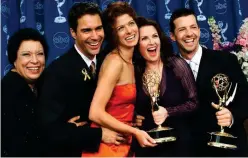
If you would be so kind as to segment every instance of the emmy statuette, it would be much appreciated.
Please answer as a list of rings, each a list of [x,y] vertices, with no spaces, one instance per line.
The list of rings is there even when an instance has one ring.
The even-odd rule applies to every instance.
[[[148,71],[144,73],[142,78],[143,84],[145,88],[149,94],[151,101],[151,106],[152,112],[155,111],[159,110],[159,106],[157,102],[158,101],[159,93],[160,76],[157,72],[153,71]],[[157,142],[155,143],[160,143],[167,142],[176,141],[176,137],[174,136],[173,135],[173,128],[167,127],[163,127],[160,125],[158,125],[158,127],[154,129],[147,131],[150,136]]]
[[[229,82],[229,77],[224,74],[218,74],[214,76],[211,81],[213,85],[214,90],[215,90],[217,95],[219,99],[219,109],[217,110],[222,110],[224,106],[228,106],[230,102],[232,102],[236,93],[237,87],[237,82],[231,96],[228,96],[231,88],[232,87],[232,83]],[[225,127],[221,126],[221,131],[215,132],[210,132],[211,138],[208,144],[210,146],[227,149],[235,149],[238,147],[235,145],[233,145],[235,137],[232,135],[228,133],[224,132],[224,128]]]

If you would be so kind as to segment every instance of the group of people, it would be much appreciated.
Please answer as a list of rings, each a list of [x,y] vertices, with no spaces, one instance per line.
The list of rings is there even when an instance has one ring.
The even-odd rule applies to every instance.
[[[9,38],[8,45],[8,58],[13,67],[2,80],[2,149],[1,156],[33,156],[94,157],[108,156],[110,157],[147,156],[151,157],[158,156],[247,156],[247,144],[246,135],[243,124],[248,115],[248,107],[245,99],[248,95],[248,84],[236,58],[233,54],[204,48],[199,44],[200,30],[195,14],[192,10],[184,8],[175,10],[170,18],[170,38],[166,36],[155,21],[137,16],[133,8],[127,2],[112,2],[102,13],[96,4],[87,2],[74,4],[69,12],[68,19],[71,35],[75,41],[74,46],[66,53],[45,68],[45,62],[48,55],[48,48],[45,38],[35,30],[30,28],[22,29]],[[235,97],[228,107],[221,107],[218,103],[219,99],[211,82],[212,77],[219,73],[226,74],[233,84],[238,83]],[[235,143],[239,147],[235,150],[224,149],[208,146],[209,136],[207,132],[218,131],[220,126],[227,127],[225,130],[237,137]],[[159,125],[173,127],[177,138],[174,142],[157,143],[147,132]],[[159,85],[150,86],[150,89],[157,89],[158,110],[153,111],[151,104],[151,95],[142,78],[151,72],[158,74]],[[179,49],[179,53],[174,53],[171,40],[176,42]],[[101,50],[102,44],[105,39],[107,43],[105,50]]]

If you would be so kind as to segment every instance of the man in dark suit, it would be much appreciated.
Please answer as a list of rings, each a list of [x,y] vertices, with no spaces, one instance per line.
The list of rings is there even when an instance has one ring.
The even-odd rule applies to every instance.
[[[199,107],[193,116],[191,121],[192,123],[193,138],[192,145],[193,156],[246,156],[247,148],[245,131],[244,128],[243,123],[248,114],[248,107],[247,100],[248,92],[248,87],[246,79],[238,63],[236,56],[230,53],[205,49],[199,45],[200,29],[193,11],[189,9],[184,8],[173,11],[170,21],[170,25],[171,39],[176,42],[180,52],[180,56],[189,64],[191,68],[196,81],[199,100]],[[230,97],[234,92],[236,82],[237,84],[237,90],[234,99],[229,105],[219,109],[219,99],[213,87],[211,80],[215,75],[220,73],[224,74],[229,77],[229,82],[233,84],[229,94]],[[206,132],[211,132],[220,131],[220,126],[226,127],[225,131],[238,138],[232,138],[235,144],[238,148],[235,150],[212,147],[207,145],[207,142],[210,141],[210,135]]]
[[[104,32],[101,19],[101,13],[97,5],[93,3],[77,3],[70,9],[68,18],[71,34],[75,41],[74,46],[66,53],[49,65],[43,75],[43,83],[40,90],[39,105],[38,109],[41,126],[44,134],[42,139],[49,144],[45,152],[45,156],[61,156],[76,157],[81,156],[82,151],[97,151],[101,141],[118,144],[124,139],[117,133],[104,128],[90,128],[90,123],[88,117],[89,108],[96,87],[98,70],[101,64],[101,59],[96,55],[99,53],[104,37]]]

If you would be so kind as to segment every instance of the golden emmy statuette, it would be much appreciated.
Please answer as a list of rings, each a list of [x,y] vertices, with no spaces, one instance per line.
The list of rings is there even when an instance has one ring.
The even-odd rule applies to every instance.
[[[232,85],[233,84],[229,82],[229,78],[225,74],[221,74],[221,73],[214,76],[211,81],[218,97],[219,99],[219,109],[217,110],[222,110],[224,106],[228,106],[230,102],[232,102],[236,93],[237,87],[237,82],[231,96],[229,96],[229,93],[231,89]],[[217,132],[213,132],[209,133],[211,136],[210,142],[208,142],[208,145],[211,146],[220,148],[231,149],[235,149],[238,147],[235,145],[233,145],[235,138],[238,138],[228,133],[224,132],[224,127],[221,126],[221,131]]]
[[[155,111],[159,110],[159,106],[157,102],[158,101],[159,93],[160,76],[156,71],[148,71],[144,73],[142,78],[143,84],[145,88],[149,94],[151,101],[151,106],[152,112]],[[169,142],[174,141],[177,139],[175,138],[177,137],[173,136],[173,128],[167,127],[163,127],[160,125],[158,125],[158,127],[154,129],[147,131],[148,133],[156,142],[157,143]]]

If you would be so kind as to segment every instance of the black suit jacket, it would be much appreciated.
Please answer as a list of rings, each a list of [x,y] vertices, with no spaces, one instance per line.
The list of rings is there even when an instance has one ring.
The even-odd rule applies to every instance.
[[[15,72],[9,71],[3,78],[1,82],[1,91],[2,89],[1,99],[1,156],[6,157],[6,156],[15,157],[26,157],[30,156],[35,157],[41,156],[39,152],[41,148],[40,149],[39,135],[36,124],[36,115],[34,112],[36,105],[36,99],[35,95],[31,90],[24,78]]]
[[[45,71],[43,75],[43,84],[40,88],[39,108],[41,127],[44,134],[42,139],[44,140],[45,145],[48,149],[44,156],[81,156],[81,152],[84,150],[93,151],[97,151],[100,143],[101,142],[102,132],[100,128],[90,128],[89,124],[79,127],[71,123],[66,122],[71,118],[80,115],[80,121],[89,121],[88,117],[90,104],[96,87],[97,78],[93,79],[90,70],[83,59],[73,47],[66,53],[49,65],[49,66]],[[81,72],[85,70],[90,77],[85,80],[85,75]],[[98,70],[101,63],[99,59],[97,62]],[[49,142],[50,146],[47,146]]]
[[[193,152],[196,153],[196,156],[242,156],[247,151],[246,140],[246,136],[244,128],[243,123],[245,119],[248,115],[248,106],[247,102],[248,92],[248,87],[246,79],[243,73],[237,60],[236,56],[228,52],[216,51],[203,48],[202,58],[201,59],[196,82],[199,100],[199,107],[195,114],[192,118],[193,126],[194,139],[193,146]],[[217,125],[217,121],[215,113],[218,111],[211,106],[211,102],[218,104],[219,100],[211,82],[212,77],[219,73],[222,73],[227,75],[232,83],[232,87],[229,96],[232,94],[236,83],[238,83],[237,91],[234,100],[229,104],[227,108],[231,111],[234,119],[234,123],[231,128],[226,127],[225,131],[233,135],[238,137],[235,141],[238,147],[238,150],[234,151],[216,148],[207,146],[207,143],[210,139],[210,135],[206,132],[211,132],[220,131],[220,126]]]

